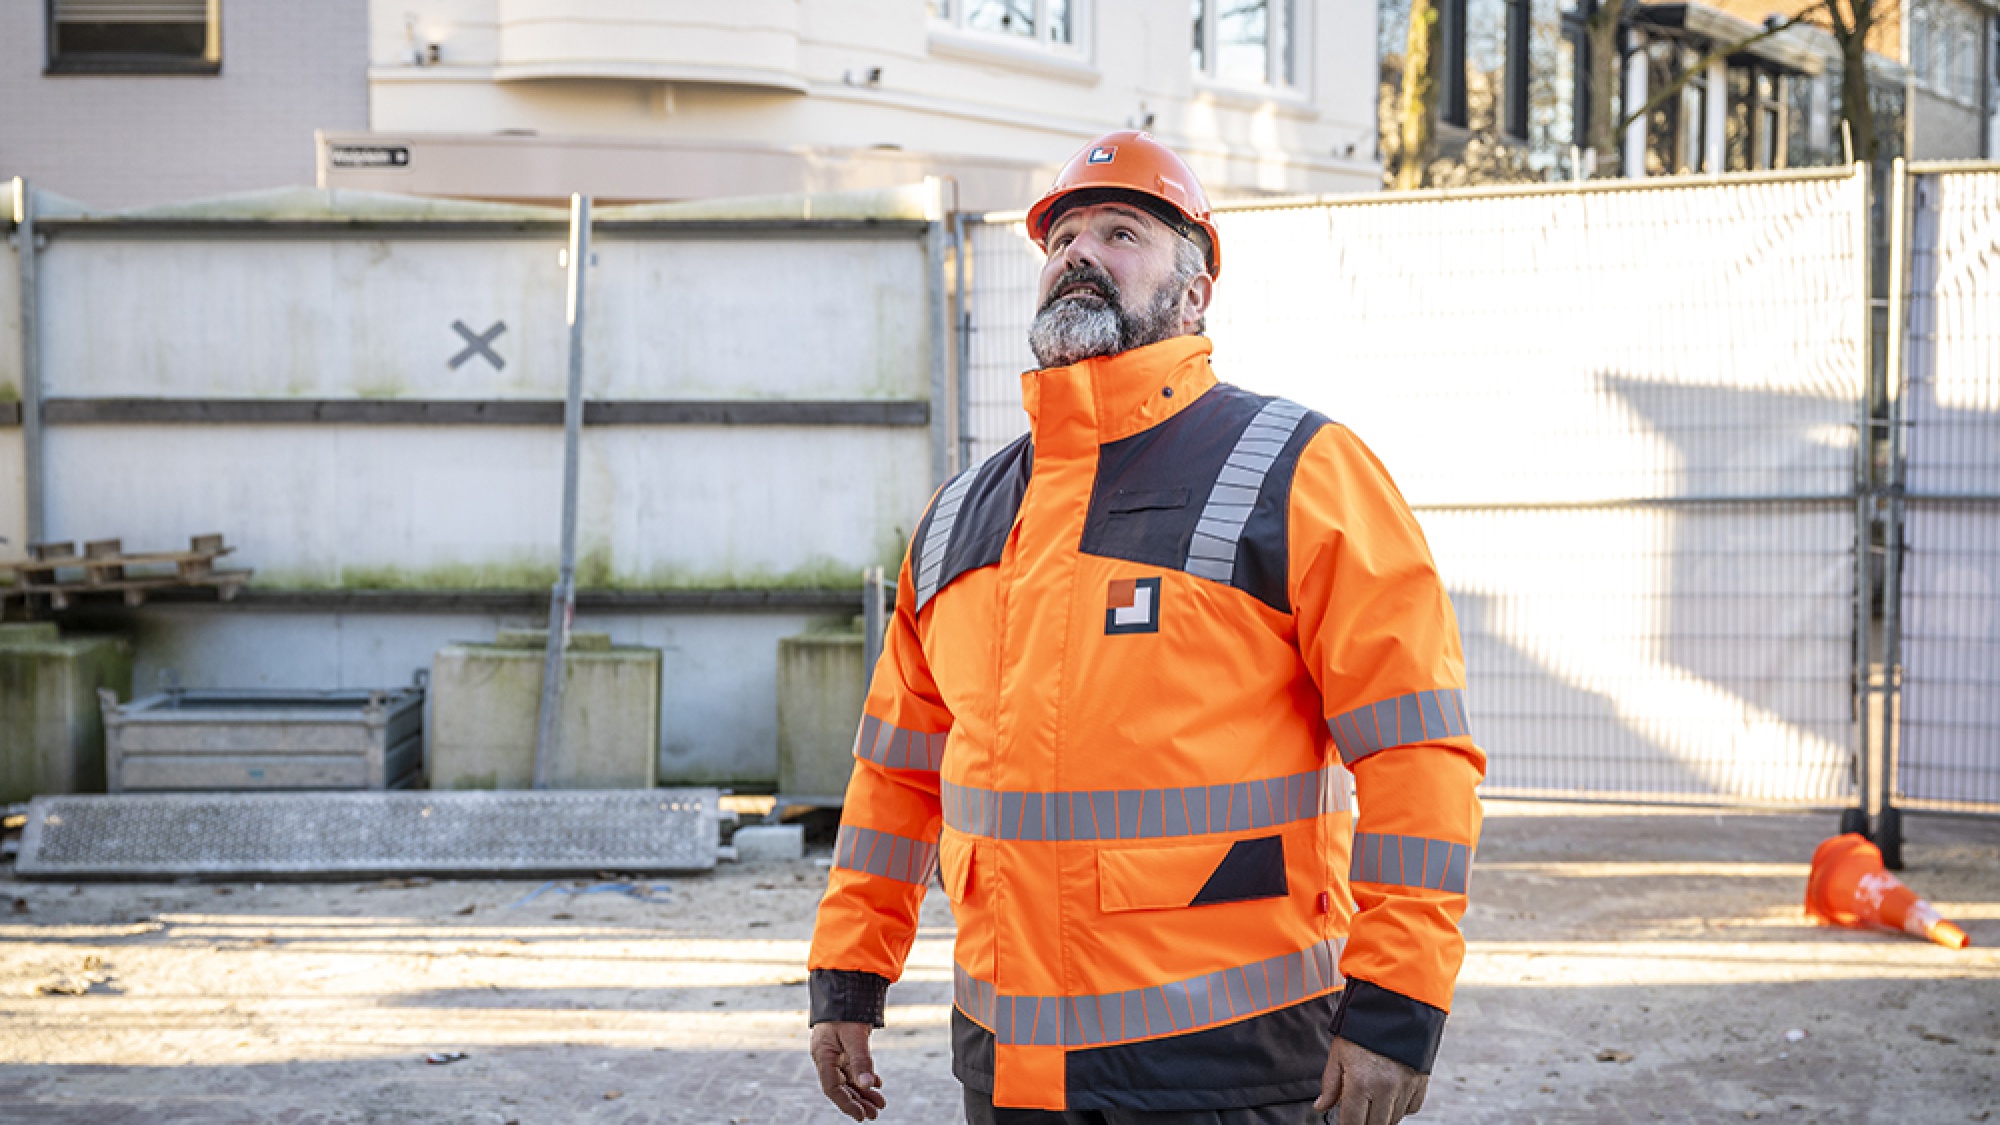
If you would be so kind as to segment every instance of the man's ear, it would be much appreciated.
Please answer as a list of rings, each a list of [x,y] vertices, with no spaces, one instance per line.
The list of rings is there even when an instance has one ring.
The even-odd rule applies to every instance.
[[[1181,303],[1181,329],[1184,334],[1196,331],[1203,321],[1213,296],[1213,279],[1205,273],[1198,276],[1191,281]]]

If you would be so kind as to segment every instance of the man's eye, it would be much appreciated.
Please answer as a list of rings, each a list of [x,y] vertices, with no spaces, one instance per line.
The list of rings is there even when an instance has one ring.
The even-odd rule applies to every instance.
[[[1121,228],[1115,232],[1114,237],[1123,239],[1126,241],[1136,241],[1136,234],[1130,229]]]

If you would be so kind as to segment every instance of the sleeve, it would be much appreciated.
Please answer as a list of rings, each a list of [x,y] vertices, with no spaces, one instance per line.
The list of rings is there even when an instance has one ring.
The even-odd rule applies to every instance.
[[[1486,762],[1470,736],[1464,701],[1464,663],[1455,615],[1418,524],[1381,463],[1350,431],[1328,424],[1304,448],[1293,483],[1288,528],[1290,583],[1301,651],[1321,694],[1332,746],[1355,777],[1358,810],[1347,878],[1358,909],[1340,963],[1348,982],[1338,1006],[1336,1035],[1428,1074],[1436,1055],[1466,946],[1458,925],[1467,905],[1468,875],[1482,820],[1477,790]]]
[[[818,910],[809,956],[810,1022],[855,1021],[882,1026],[887,987],[900,976],[915,937],[925,885],[935,867],[941,822],[939,772],[952,719],[933,680],[916,626],[915,595],[907,556],[900,571],[894,611],[866,699],[854,749],[856,762],[848,785],[828,886]]]

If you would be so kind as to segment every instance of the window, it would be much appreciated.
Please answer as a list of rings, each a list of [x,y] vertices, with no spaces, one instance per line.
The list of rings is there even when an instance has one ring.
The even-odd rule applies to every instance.
[[[1192,0],[1191,12],[1193,29],[1192,66],[1198,75],[1232,85],[1294,88],[1299,85],[1296,0]]]
[[[1976,106],[1980,96],[1979,84],[1981,15],[1952,0],[1912,0],[1909,11],[1909,60],[1915,81],[1932,93]]]
[[[1783,141],[1787,133],[1785,117],[1789,100],[1784,96],[1784,86],[1790,80],[1782,76],[1759,70],[1754,78],[1755,113],[1752,119],[1755,167],[1759,169],[1784,169],[1787,153]]]
[[[1654,39],[1645,46],[1649,91],[1666,91],[1683,73],[1689,74],[1677,97],[1667,99],[1653,108],[1647,120],[1647,149],[1645,176],[1652,176],[1721,171],[1707,166],[1707,98],[1726,98],[1727,89],[1710,91],[1706,67],[1699,66],[1703,53],[1668,39]]]
[[[1009,42],[1073,50],[1078,44],[1081,0],[934,0],[932,7],[933,17],[956,28]]]
[[[220,71],[220,0],[47,0],[47,73],[214,74]]]
[[[1438,76],[1439,119],[1442,123],[1522,141],[1529,138],[1532,90],[1533,11],[1529,0],[1435,0],[1439,14],[1441,48]]]

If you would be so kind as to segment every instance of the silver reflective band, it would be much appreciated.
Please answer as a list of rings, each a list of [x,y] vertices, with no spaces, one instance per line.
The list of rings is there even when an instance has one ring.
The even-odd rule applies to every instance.
[[[936,842],[917,840],[871,829],[843,826],[838,831],[834,853],[834,866],[841,869],[857,871],[906,883],[921,885],[926,882],[937,858]]]
[[[1099,1046],[1197,1030],[1291,1006],[1343,985],[1337,968],[1344,939],[1329,939],[1297,952],[1149,988],[1084,996],[1020,996],[1003,994],[954,963],[954,1003],[970,1018],[993,1033],[999,1045],[1068,1046]]]
[[[1466,894],[1472,851],[1470,845],[1410,836],[1357,832],[1354,839],[1349,881],[1430,889],[1460,894]]]
[[[1046,841],[1085,841],[1177,838],[1269,828],[1352,808],[1352,777],[1343,767],[1333,766],[1277,778],[1231,784],[1154,789],[1047,792],[995,791],[944,782],[940,788],[946,826],[965,834],[1001,840]]]
[[[977,466],[966,470],[948,484],[939,496],[926,536],[915,564],[918,568],[915,575],[916,597],[913,613],[919,613],[937,592],[946,551],[963,501],[978,472]]]
[[[1351,710],[1326,721],[1343,762],[1351,767],[1363,757],[1387,748],[1449,737],[1470,737],[1463,689],[1440,689],[1415,692]]]
[[[1263,407],[1240,436],[1219,475],[1205,505],[1193,537],[1184,569],[1190,574],[1224,583],[1232,582],[1238,543],[1263,485],[1277,457],[1307,411],[1305,407],[1284,399],[1273,399]]]
[[[888,768],[914,770],[935,773],[940,770],[949,732],[918,732],[907,730],[864,714],[853,751],[854,756]]]

